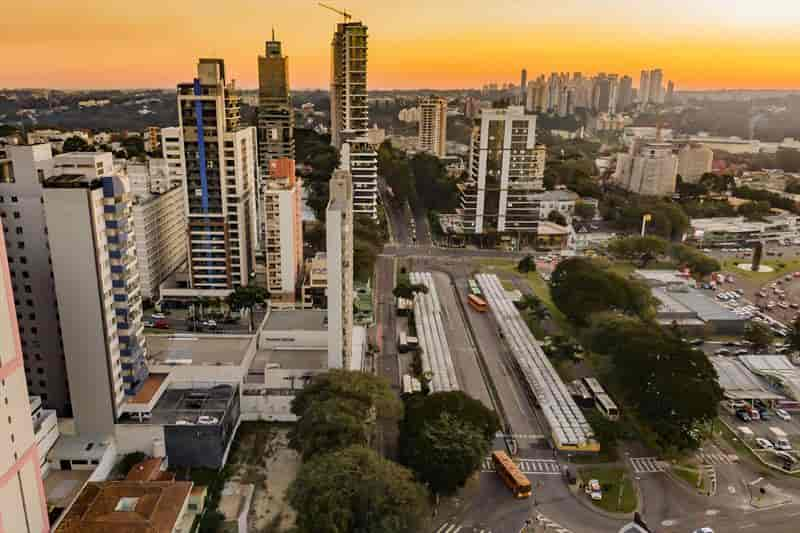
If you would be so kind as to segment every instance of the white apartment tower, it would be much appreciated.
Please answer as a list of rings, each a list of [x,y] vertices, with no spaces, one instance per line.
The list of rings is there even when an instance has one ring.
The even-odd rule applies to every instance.
[[[26,363],[25,369],[31,394],[41,396],[46,407],[57,410],[59,416],[71,416],[71,408],[68,381],[59,325],[58,311],[47,237],[42,182],[52,175],[54,163],[51,145],[47,143],[32,145],[10,145],[6,147],[9,163],[6,176],[0,183],[0,214],[4,227],[9,267],[11,272],[21,346]],[[100,161],[105,172],[105,164],[111,165],[111,153]]]
[[[303,254],[302,227],[302,188],[301,181],[297,179],[293,160],[284,158],[269,160],[269,177],[263,181],[261,194],[264,228],[263,246],[266,266],[266,287],[271,296],[272,305],[294,305],[296,298],[296,292],[301,281],[301,274]]]
[[[461,195],[461,209],[465,232],[476,234],[515,232],[536,232],[538,225],[539,204],[532,196],[543,189],[545,157],[545,147],[536,144],[536,115],[526,115],[523,108],[513,106],[506,109],[485,109],[473,128],[471,144],[468,181],[460,185]]]
[[[29,399],[15,308],[5,240],[0,238],[0,329],[0,415],[0,432],[3,436],[0,446],[0,524],[4,531],[24,533],[49,533],[48,509],[41,477],[40,462],[32,421],[31,404]]]
[[[352,191],[350,183],[351,177],[347,167],[347,151],[345,147],[342,160],[343,168],[335,171],[330,181],[330,198],[326,214],[327,273],[328,277],[327,292],[328,334],[328,368],[348,368],[352,350],[353,314],[353,214]]]
[[[170,189],[160,193],[151,193],[136,197],[133,206],[133,225],[136,238],[136,249],[142,297],[153,300],[158,298],[160,285],[164,281],[185,262],[187,253],[186,240],[187,225],[184,204],[185,195],[183,184],[177,183]]]
[[[171,185],[177,183],[183,185],[185,182],[185,166],[183,148],[182,132],[180,127],[168,127],[160,129],[161,137],[162,154],[167,164],[168,178]]]
[[[355,214],[364,214],[373,218],[377,218],[377,154],[367,139],[368,128],[367,63],[367,27],[360,22],[338,23],[332,42],[331,104],[331,129],[332,145],[339,149],[346,143],[350,144],[350,171],[352,179],[353,195],[353,210]]]
[[[661,69],[655,69],[650,72],[649,85],[649,101],[654,103],[663,104],[665,93],[663,81],[663,73]]]
[[[52,176],[44,182],[44,202],[53,271],[77,433],[108,435],[112,433],[126,396],[136,395],[149,373],[145,363],[146,350],[142,319],[142,300],[135,246],[130,188],[126,178],[118,176],[90,177],[69,173]]]
[[[678,173],[684,182],[694,183],[698,183],[703,174],[711,172],[713,163],[713,152],[708,146],[687,144],[680,149],[678,153]]]
[[[419,111],[420,117],[418,131],[418,150],[430,153],[440,158],[446,156],[447,111],[447,100],[440,97],[430,96],[419,99]]]
[[[639,102],[643,104],[647,104],[650,100],[650,73],[646,70],[642,70],[640,74],[640,80],[638,90],[638,98]]]
[[[224,62],[220,59],[199,59],[198,74],[193,83],[178,84],[178,108],[186,176],[185,201],[188,229],[188,254],[191,288],[200,293],[205,290],[219,291],[247,285],[253,272],[255,241],[257,227],[255,207],[257,166],[256,151],[256,128],[240,125],[239,99],[234,82],[226,83]]]

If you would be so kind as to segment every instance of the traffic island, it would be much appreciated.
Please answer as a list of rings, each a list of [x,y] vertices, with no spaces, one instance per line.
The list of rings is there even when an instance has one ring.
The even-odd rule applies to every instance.
[[[621,514],[629,514],[635,512],[638,506],[637,492],[627,471],[620,467],[591,467],[579,469],[579,498],[586,498],[594,506],[608,513]],[[590,483],[594,480],[598,481],[600,498],[592,497],[593,488]]]

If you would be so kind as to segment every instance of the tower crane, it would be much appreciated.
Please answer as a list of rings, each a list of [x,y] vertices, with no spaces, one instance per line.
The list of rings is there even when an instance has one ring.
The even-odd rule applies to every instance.
[[[344,10],[341,10],[331,6],[325,4],[319,1],[319,6],[334,12],[343,16],[345,23],[350,22],[352,18],[351,14]]]

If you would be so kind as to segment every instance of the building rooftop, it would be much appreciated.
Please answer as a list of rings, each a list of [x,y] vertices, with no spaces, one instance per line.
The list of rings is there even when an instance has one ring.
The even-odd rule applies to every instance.
[[[730,310],[724,307],[714,300],[710,298],[697,289],[689,288],[686,292],[678,291],[670,291],[669,294],[672,298],[691,310],[696,313],[698,317],[704,321],[739,321],[743,320],[742,318]]]
[[[719,377],[719,383],[727,398],[747,400],[760,399],[764,400],[783,399],[780,395],[767,391],[762,381],[755,375],[739,360],[727,357],[709,357]]]
[[[277,331],[300,330],[322,331],[327,330],[327,311],[323,310],[315,310],[272,310],[268,316],[263,327],[263,331]]]
[[[216,425],[220,423],[230,408],[237,390],[232,384],[218,384],[204,388],[169,388],[165,390],[152,410],[150,418],[143,422],[147,424],[158,425],[191,425],[200,424],[200,417],[209,417],[215,421],[207,420],[205,425]],[[121,418],[120,423],[140,423],[133,413],[130,418]]]
[[[97,189],[102,187],[102,178],[90,178],[82,174],[59,174],[46,179],[42,185],[46,188],[80,188]]]
[[[50,458],[56,461],[63,458],[91,461],[100,461],[108,450],[110,445],[108,438],[100,435],[68,435],[62,434],[59,438],[49,454]]]
[[[548,190],[534,195],[534,199],[542,201],[576,201],[579,199],[579,195],[572,191],[566,190]]]
[[[148,354],[154,364],[182,366],[180,365],[236,366],[241,365],[244,360],[253,337],[249,335],[147,335]]]
[[[277,368],[289,370],[327,370],[327,348],[320,348],[316,349],[312,348],[306,349],[263,349],[258,351],[250,367],[249,375],[253,376],[263,374],[269,364],[273,368]]]
[[[112,482],[88,483],[68,512],[57,529],[56,533],[106,533],[112,531],[116,533],[171,533],[184,510],[186,501],[192,488],[192,482],[144,482],[114,481]]]
[[[141,388],[134,397],[128,400],[128,403],[137,404],[145,404],[149,403],[167,378],[169,374],[159,373],[153,373],[148,376]]]
[[[219,510],[224,516],[226,521],[230,521],[237,520],[241,514],[248,512],[255,488],[254,484],[244,484],[236,482],[227,482],[221,492],[219,504]]]

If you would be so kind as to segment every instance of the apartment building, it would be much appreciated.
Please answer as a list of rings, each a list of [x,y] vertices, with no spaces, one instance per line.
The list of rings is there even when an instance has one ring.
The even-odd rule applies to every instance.
[[[178,108],[186,176],[185,201],[188,229],[188,257],[191,288],[201,294],[203,290],[231,290],[238,286],[247,286],[254,271],[254,256],[257,234],[256,206],[257,144],[255,127],[244,127],[240,122],[238,93],[233,82],[227,82],[224,62],[220,59],[199,59],[196,77],[193,82],[178,84]]]
[[[14,297],[5,240],[0,238],[0,319],[0,404],[3,415],[0,419],[0,432],[4,437],[0,446],[0,521],[3,531],[25,533],[49,533],[48,509],[41,477],[40,462],[32,421],[31,404],[29,400],[17,319],[15,313]]]
[[[266,277],[266,287],[270,294],[272,305],[294,305],[300,281],[303,253],[302,224],[302,183],[296,176],[294,160],[284,158],[269,160],[269,174],[262,186],[261,194],[264,228],[263,248],[265,255]]]
[[[706,146],[687,144],[678,150],[678,173],[682,178],[684,182],[698,183],[703,174],[712,172],[713,159],[714,155],[712,150]]]
[[[10,145],[6,147],[9,174],[0,182],[0,217],[3,222],[17,318],[28,386],[31,393],[40,397],[47,408],[55,409],[61,417],[72,415],[64,351],[62,346],[58,310],[47,238],[47,227],[43,202],[42,182],[53,174],[54,161],[51,145],[46,143],[33,145]],[[105,169],[106,159],[95,161],[92,154],[86,154],[88,170],[96,174],[96,163],[101,163]]]
[[[353,198],[350,183],[351,177],[348,169],[346,144],[341,169],[335,171],[330,181],[330,197],[326,213],[326,230],[327,288],[328,368],[348,368],[352,351],[353,319]]]
[[[339,149],[346,143],[350,143],[350,172],[352,179],[353,212],[377,218],[377,154],[367,138],[369,124],[367,90],[367,60],[368,40],[367,27],[360,22],[338,23],[332,42],[331,118],[331,129],[332,145]]]
[[[523,107],[513,106],[506,109],[484,110],[473,128],[469,160],[469,176],[467,181],[460,185],[461,197],[461,213],[465,233],[478,234],[513,232],[536,232],[539,215],[538,204],[533,195],[543,189],[545,157],[545,147],[536,144],[536,116],[526,114]]]
[[[259,162],[262,180],[269,175],[269,160],[282,158],[295,160],[294,116],[289,82],[288,59],[282,52],[282,43],[275,40],[274,32],[271,40],[266,42],[266,54],[258,58],[259,87],[258,98],[258,142]]]
[[[440,158],[446,156],[447,110],[447,101],[445,98],[430,96],[420,99],[418,108],[419,110],[418,147],[419,151],[427,152]]]
[[[303,308],[308,309],[316,308],[318,309],[327,307],[327,286],[328,278],[326,253],[322,252],[318,252],[313,258],[306,260],[304,268],[304,279],[301,291],[302,297]]]
[[[186,179],[184,155],[183,148],[182,131],[180,127],[161,128],[161,142],[163,159],[166,160],[168,176],[170,185],[176,183],[184,184]]]
[[[187,227],[184,205],[185,192],[182,184],[174,184],[171,189],[161,193],[150,193],[135,197],[133,204],[133,223],[136,245],[136,252],[142,298],[158,301],[160,284],[187,261],[186,237]]]
[[[616,171],[614,175],[614,182],[619,186],[631,192],[643,195],[658,196],[670,195],[675,192],[678,169],[678,159],[673,153],[671,143],[652,142],[648,143],[639,141],[632,143],[629,154],[618,154]]]
[[[106,435],[114,433],[114,425],[126,396],[136,395],[149,374],[145,364],[146,348],[143,332],[141,296],[132,219],[130,189],[126,178],[118,176],[90,177],[79,174],[57,174],[44,181],[44,204],[51,258],[76,427],[78,433]]]

